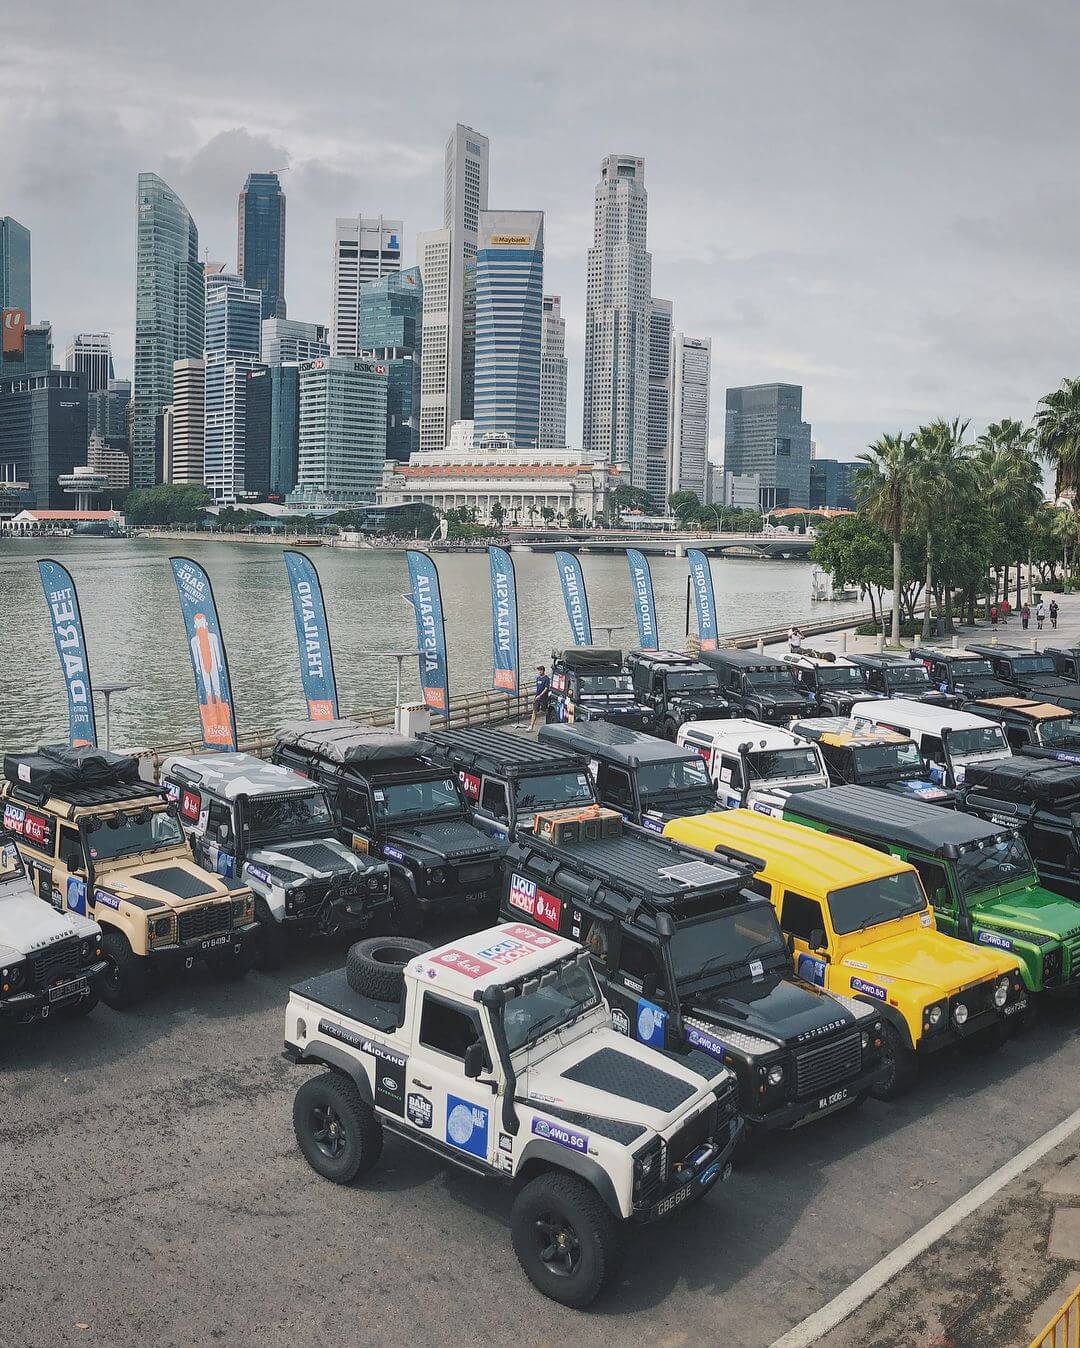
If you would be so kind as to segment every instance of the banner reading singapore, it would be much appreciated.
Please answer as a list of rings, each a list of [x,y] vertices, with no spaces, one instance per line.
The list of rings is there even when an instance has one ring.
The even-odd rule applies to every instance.
[[[516,581],[512,558],[504,548],[488,546],[491,587],[493,688],[513,694],[517,691],[519,662]]]
[[[170,561],[186,629],[203,732],[203,743],[210,749],[235,751],[237,747],[236,727],[227,660],[211,585],[208,576],[201,566],[186,558],[173,556]]]
[[[447,714],[449,701],[448,678],[444,624],[438,575],[435,565],[427,554],[414,550],[407,550],[419,656],[419,675],[425,703],[430,709]]]
[[[39,572],[49,612],[55,642],[67,690],[69,718],[69,743],[71,747],[96,746],[96,728],[87,651],[75,585],[70,573],[59,563],[48,559],[38,561]]]
[[[704,553],[696,549],[687,549],[686,553],[689,565],[691,582],[695,598],[700,651],[717,649],[718,641],[714,589],[708,560]]]
[[[308,557],[287,549],[283,554],[289,581],[300,660],[302,683],[310,720],[333,720],[338,718],[338,701],[326,612],[318,572]]]
[[[651,573],[647,558],[637,549],[627,549],[626,553],[630,574],[639,638],[639,649],[655,651],[658,647],[658,628]]]
[[[565,607],[575,645],[592,645],[591,625],[584,579],[580,563],[573,553],[556,550],[555,557],[560,577]]]

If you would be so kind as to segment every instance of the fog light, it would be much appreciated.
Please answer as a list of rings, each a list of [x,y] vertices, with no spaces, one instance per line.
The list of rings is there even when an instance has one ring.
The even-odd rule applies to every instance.
[[[1009,991],[1009,980],[1008,976],[1003,976],[998,982],[993,993],[993,1001],[995,1006],[1000,1009],[1004,1006],[1007,1000]]]
[[[783,1065],[777,1064],[769,1067],[767,1074],[767,1081],[770,1086],[777,1086],[783,1081],[784,1075]]]
[[[953,1010],[953,1017],[957,1026],[963,1026],[968,1019],[969,1014],[967,1006],[962,1003],[958,1003]]]

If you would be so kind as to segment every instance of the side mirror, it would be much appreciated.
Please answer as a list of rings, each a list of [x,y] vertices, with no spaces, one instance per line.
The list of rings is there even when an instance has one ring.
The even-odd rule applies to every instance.
[[[811,950],[816,951],[821,951],[826,949],[826,941],[824,929],[815,929],[811,931],[808,940],[808,944]]]
[[[228,824],[221,824],[217,826],[216,833],[217,840],[221,843],[225,843],[229,841],[230,835],[230,830]]]
[[[642,987],[642,996],[650,1000],[654,999],[658,983],[658,979],[656,973],[649,973],[644,977]]]
[[[485,1048],[482,1041],[478,1041],[471,1044],[466,1048],[464,1056],[464,1073],[467,1079],[478,1079],[485,1068]]]

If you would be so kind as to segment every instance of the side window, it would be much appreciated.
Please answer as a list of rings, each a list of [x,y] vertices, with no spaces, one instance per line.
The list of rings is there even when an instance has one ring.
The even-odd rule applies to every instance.
[[[886,691],[884,677],[881,671],[877,670],[870,670],[867,677],[867,683],[869,688],[876,691]]]
[[[462,1061],[466,1050],[470,1045],[483,1039],[480,1022],[477,1015],[445,1001],[441,998],[429,992],[424,995],[419,1038],[421,1045]]]
[[[1013,723],[1003,722],[1002,726],[1005,732],[1007,741],[1011,748],[1020,749],[1028,743],[1031,738],[1028,727]]]
[[[225,803],[217,800],[212,800],[209,805],[208,812],[208,833],[212,841],[219,841],[232,842],[232,824],[230,811]],[[226,832],[220,835],[219,831],[223,826]]]
[[[85,870],[80,838],[77,830],[62,826],[60,830],[59,849],[59,861],[68,871],[83,874]]]
[[[924,759],[939,764],[944,764],[944,754],[942,742],[940,737],[932,734],[925,734],[922,740],[921,749]]]
[[[1041,823],[1036,823],[1032,835],[1032,851],[1040,862],[1056,867],[1064,868],[1072,866],[1076,861],[1070,842],[1070,831],[1066,828],[1054,828]]]
[[[784,932],[794,937],[808,942],[812,933],[825,931],[825,927],[820,902],[791,891],[785,891],[781,908],[780,925]]]
[[[719,762],[720,772],[720,780],[727,783],[737,790],[741,790],[744,786],[742,761],[734,755],[722,754]]]
[[[367,830],[371,825],[371,819],[368,804],[368,797],[366,792],[354,789],[346,789],[341,791],[339,798],[341,802],[344,821],[359,830]]]
[[[931,905],[936,909],[952,910],[953,904],[946,869],[935,861],[912,855],[907,858],[915,868],[919,875]]]
[[[508,802],[505,784],[487,777],[484,781],[480,799],[480,809],[494,818],[506,821],[509,817]]]
[[[658,953],[651,947],[631,937],[624,936],[621,943],[617,970],[626,978],[631,979],[642,985],[643,992],[648,986],[647,996],[655,996],[662,991],[660,984],[661,967]]]
[[[620,769],[608,767],[606,773],[606,797],[613,805],[631,808],[633,801],[633,794],[631,782],[628,774]]]
[[[771,883],[755,876],[743,885],[742,889],[771,900],[772,894],[772,887]]]

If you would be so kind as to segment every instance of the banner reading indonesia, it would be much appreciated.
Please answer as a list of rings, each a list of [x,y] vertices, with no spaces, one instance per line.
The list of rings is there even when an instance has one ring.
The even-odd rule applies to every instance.
[[[708,559],[702,551],[695,549],[686,549],[695,600],[700,651],[717,649],[718,641],[714,589]]]
[[[574,554],[560,550],[555,553],[567,615],[575,645],[592,645],[591,625],[584,579],[580,563]]]
[[[217,750],[236,750],[237,743],[235,720],[227,660],[211,584],[203,568],[186,557],[172,557],[170,561],[178,593],[189,645],[205,746]]]
[[[640,649],[653,650],[658,649],[658,627],[651,573],[647,558],[640,550],[627,548],[626,553],[632,586]]]
[[[96,728],[87,651],[76,589],[70,573],[60,564],[50,559],[38,561],[39,573],[49,612],[50,620],[67,692],[69,720],[69,743],[71,747],[96,746]]]
[[[302,683],[310,720],[333,720],[338,718],[338,702],[328,624],[320,581],[317,570],[309,558],[295,551],[287,550],[283,554],[289,581],[300,661]]]
[[[493,688],[512,694],[517,692],[519,662],[517,605],[515,572],[512,559],[507,551],[501,547],[489,546],[492,624],[492,650]]]
[[[425,703],[430,709],[447,714],[449,702],[448,674],[443,614],[437,569],[428,554],[415,550],[407,550],[419,657],[419,675]]]

